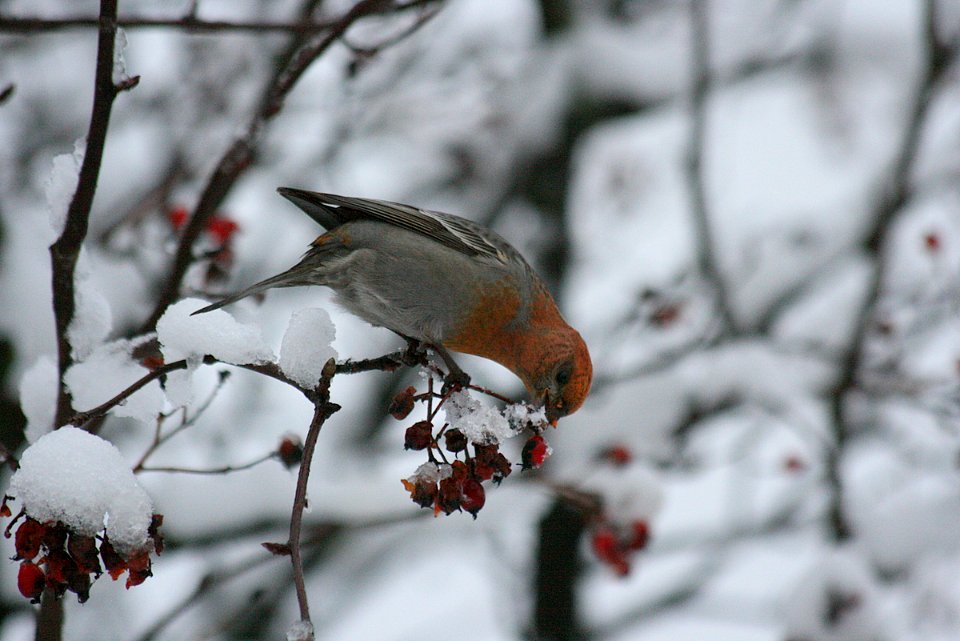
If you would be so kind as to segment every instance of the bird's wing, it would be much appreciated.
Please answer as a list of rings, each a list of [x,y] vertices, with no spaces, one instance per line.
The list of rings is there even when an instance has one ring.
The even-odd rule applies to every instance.
[[[472,221],[448,214],[420,209],[408,205],[386,201],[341,196],[283,187],[277,191],[296,205],[328,230],[354,220],[374,220],[412,231],[450,248],[470,256],[482,257],[506,264],[514,250],[504,241]]]

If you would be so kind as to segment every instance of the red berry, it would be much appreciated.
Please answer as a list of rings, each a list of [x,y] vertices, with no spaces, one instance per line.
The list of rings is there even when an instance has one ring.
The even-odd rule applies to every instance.
[[[626,557],[626,553],[618,538],[613,530],[607,526],[602,526],[595,530],[592,537],[592,546],[594,553],[600,561],[609,566],[620,576],[626,575],[629,571],[629,564]]]
[[[540,467],[550,455],[550,449],[544,438],[540,435],[533,435],[526,443],[523,448],[521,456],[522,461],[521,465],[523,470],[536,469]]]
[[[460,502],[461,507],[468,512],[475,518],[478,513],[485,503],[485,492],[481,483],[477,479],[468,478],[463,484]]]
[[[189,214],[186,208],[182,206],[178,206],[168,212],[167,216],[169,222],[175,231],[179,231],[185,224],[189,216]]]
[[[633,457],[629,449],[623,445],[612,445],[603,452],[603,458],[612,464],[618,466],[622,466],[630,463]]]
[[[682,306],[678,303],[665,303],[660,305],[652,311],[649,318],[651,323],[658,328],[662,328],[667,327],[675,323],[680,317]]]
[[[928,232],[924,237],[924,242],[926,249],[932,253],[939,251],[941,247],[941,237],[935,232]]]
[[[24,561],[20,566],[18,573],[18,578],[17,582],[19,591],[24,597],[29,599],[34,603],[39,603],[41,595],[46,584],[44,573],[38,566],[29,561]]]
[[[650,536],[649,527],[646,521],[642,520],[635,520],[630,525],[630,537],[627,544],[627,548],[632,551],[636,551],[646,547]]]
[[[234,221],[225,217],[215,216],[209,220],[206,226],[207,232],[216,240],[218,244],[223,245],[227,244],[235,233],[239,230],[239,225]]]
[[[288,435],[283,438],[277,450],[277,455],[282,464],[289,470],[299,465],[302,460],[303,452],[303,446],[298,437]]]

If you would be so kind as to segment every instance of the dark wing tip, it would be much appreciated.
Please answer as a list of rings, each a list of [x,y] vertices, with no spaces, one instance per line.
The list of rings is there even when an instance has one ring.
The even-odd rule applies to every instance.
[[[342,216],[337,212],[337,208],[329,206],[324,199],[326,194],[290,187],[278,187],[277,192],[295,205],[324,228],[330,230],[345,222]]]

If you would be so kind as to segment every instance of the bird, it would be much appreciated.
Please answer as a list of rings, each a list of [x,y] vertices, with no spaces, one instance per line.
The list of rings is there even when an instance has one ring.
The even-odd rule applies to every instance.
[[[205,313],[272,288],[321,285],[332,289],[336,303],[363,320],[429,346],[441,356],[452,373],[461,372],[448,351],[476,355],[504,365],[521,380],[535,405],[542,406],[551,425],[582,407],[592,382],[592,360],[582,336],[566,322],[543,281],[517,250],[497,233],[469,219],[400,203],[316,192],[283,186],[277,191],[327,231],[314,240],[297,265],[194,312]]]

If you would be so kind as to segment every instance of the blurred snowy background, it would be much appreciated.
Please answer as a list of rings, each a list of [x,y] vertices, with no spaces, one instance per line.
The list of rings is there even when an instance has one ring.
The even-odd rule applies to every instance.
[[[434,519],[411,503],[401,484],[423,457],[403,450],[403,425],[385,415],[390,397],[418,379],[414,371],[336,377],[331,395],[342,407],[319,435],[304,536],[308,591],[318,640],[575,639],[659,641],[942,641],[960,639],[960,69],[960,3],[955,0],[444,0],[438,14],[411,33],[420,11],[363,19],[307,69],[275,115],[255,132],[255,158],[226,189],[216,215],[237,225],[228,254],[194,263],[179,294],[201,296],[234,289],[291,266],[320,230],[274,192],[279,185],[399,201],[464,215],[489,225],[516,244],[554,289],[563,311],[591,345],[597,379],[587,405],[548,436],[555,452],[542,471],[548,481],[601,493],[613,519],[631,511],[647,520],[653,537],[622,578],[592,555],[590,526],[545,483],[514,475],[490,491],[478,521],[460,514]],[[125,29],[124,70],[142,80],[116,100],[80,270],[91,326],[72,386],[89,394],[76,410],[104,401],[147,371],[106,356],[103,342],[138,336],[157,306],[177,243],[176,212],[194,210],[220,159],[249,126],[292,35],[280,32],[130,26]],[[0,93],[0,203],[0,441],[14,453],[51,426],[56,404],[56,345],[50,290],[51,209],[70,197],[74,142],[86,136],[93,90],[96,28],[31,29],[11,17],[97,16],[97,2],[0,1]],[[83,606],[66,597],[65,639],[277,639],[298,618],[289,563],[259,547],[286,537],[296,473],[272,461],[225,476],[143,472],[137,476],[164,517],[168,549],[154,564],[155,576],[131,591],[102,577]],[[252,373],[221,365],[197,370],[188,412],[213,399],[193,425],[155,451],[150,465],[207,468],[243,464],[271,451],[286,432],[304,436],[313,407],[291,388]],[[331,312],[339,358],[375,357],[401,346],[395,336],[341,313],[325,291],[293,289],[231,307],[238,320],[258,326],[275,353],[293,312],[315,306]],[[123,0],[120,15],[176,19],[194,8],[200,20],[294,23],[303,6],[317,5],[320,17],[342,16],[353,1],[202,0],[191,3]],[[152,443],[156,405],[131,403],[99,430],[134,465]],[[34,609],[16,591],[16,563],[0,563],[0,641],[33,639]],[[461,364],[481,384],[519,397],[518,381],[496,365],[466,357]],[[616,445],[632,459],[614,470],[601,455]],[[232,375],[215,394],[221,369]],[[196,250],[218,241],[213,229]]]

